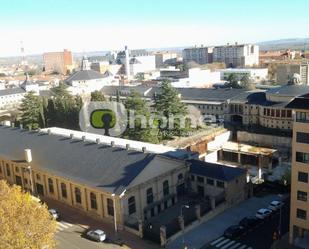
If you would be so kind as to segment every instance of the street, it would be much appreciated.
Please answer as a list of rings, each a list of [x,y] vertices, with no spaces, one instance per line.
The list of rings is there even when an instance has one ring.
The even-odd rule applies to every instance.
[[[55,236],[57,245],[56,246],[57,249],[103,249],[101,248],[107,249],[111,249],[124,248],[118,245],[106,242],[100,243],[92,241],[89,240],[83,237],[83,236],[85,229],[78,225],[74,225],[64,221],[60,221],[58,222],[57,223],[57,231]]]
[[[232,240],[226,238],[222,236],[216,239],[207,245],[202,248],[204,249],[241,249],[250,249],[248,248],[257,249],[269,249],[273,242],[273,236],[275,231],[278,231],[280,216],[280,212],[276,211],[271,217],[264,220],[254,228],[249,230],[249,231],[239,238]],[[281,233],[282,235],[288,232],[289,224],[289,203],[286,203],[286,205],[282,207],[281,220]]]

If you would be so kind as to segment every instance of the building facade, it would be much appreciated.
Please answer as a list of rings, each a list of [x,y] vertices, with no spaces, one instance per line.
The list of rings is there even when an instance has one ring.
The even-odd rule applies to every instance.
[[[73,67],[73,59],[71,51],[64,49],[64,51],[62,52],[51,52],[45,53],[43,54],[43,58],[45,70],[47,72],[57,72],[64,75],[72,71]]]
[[[276,75],[277,75],[276,79],[277,83],[281,84],[285,84],[292,79],[295,74],[300,76],[300,84],[304,85],[308,85],[309,83],[309,62],[300,62],[296,64],[277,64],[277,71]]]
[[[257,45],[247,44],[240,44],[240,45],[236,43],[237,44],[233,45],[217,46],[213,48],[213,62],[222,62],[226,64],[226,67],[230,67],[232,68],[239,67],[245,67],[250,66],[259,65],[259,48]]]
[[[309,185],[309,169],[308,165],[309,161],[309,98],[308,94],[307,94],[302,97],[295,98],[288,106],[294,110],[293,138],[292,147],[291,185],[291,204],[290,219],[289,242],[294,245],[304,248],[308,248],[309,240],[309,201],[308,197]]]
[[[206,47],[203,46],[199,47],[187,48],[183,50],[183,60],[185,63],[194,62],[200,64],[200,65],[205,64],[212,63],[213,61],[212,55],[213,51],[213,48],[211,47]]]

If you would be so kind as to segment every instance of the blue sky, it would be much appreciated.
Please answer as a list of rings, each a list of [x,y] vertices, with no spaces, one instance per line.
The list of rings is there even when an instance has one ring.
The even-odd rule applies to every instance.
[[[309,6],[308,0],[281,1],[273,0],[253,0],[249,1],[243,0],[155,0],[120,0],[116,1],[94,0],[8,0],[0,2],[0,26],[3,38],[0,39],[0,55],[18,54],[20,40],[24,41],[26,53],[40,53],[46,51],[53,51],[66,48],[76,51],[119,49],[126,44],[133,48],[150,47],[188,46],[196,44],[223,44],[227,42],[250,42],[295,37],[308,37],[309,16],[306,12]]]

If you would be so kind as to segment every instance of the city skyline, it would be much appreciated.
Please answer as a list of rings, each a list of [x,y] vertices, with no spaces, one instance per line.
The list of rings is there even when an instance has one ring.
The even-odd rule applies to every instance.
[[[121,4],[112,2],[106,3],[96,0],[88,1],[86,5],[85,1],[74,1],[74,5],[69,1],[50,0],[42,2],[35,0],[24,2],[15,0],[5,2],[2,7],[3,13],[0,18],[0,27],[5,36],[1,38],[0,57],[20,55],[20,41],[23,41],[26,54],[37,54],[49,51],[57,51],[66,48],[76,52],[89,51],[103,51],[113,49],[122,49],[126,44],[131,48],[152,48],[175,47],[198,45],[221,45],[229,42],[252,43],[269,40],[309,36],[302,28],[309,23],[309,19],[304,12],[298,11],[307,3],[303,0],[297,0],[292,3],[281,4],[275,0],[270,2],[264,1],[255,1],[248,3],[240,1],[217,3],[210,1],[204,1],[194,0],[189,3],[181,3],[174,1],[165,2],[161,0],[157,1],[147,2],[137,0]],[[287,16],[293,16],[293,23],[288,21]]]

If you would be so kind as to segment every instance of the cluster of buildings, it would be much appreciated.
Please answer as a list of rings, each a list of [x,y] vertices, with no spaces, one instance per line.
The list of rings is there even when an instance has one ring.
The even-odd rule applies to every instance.
[[[257,45],[247,44],[240,44],[234,43],[236,44],[228,44],[223,46],[207,47],[202,46],[198,47],[188,48],[183,50],[183,60],[187,63],[193,61],[199,64],[206,64],[216,62],[225,63],[227,67],[231,68],[242,67],[242,68],[250,66],[255,66],[259,65],[259,48]]]

